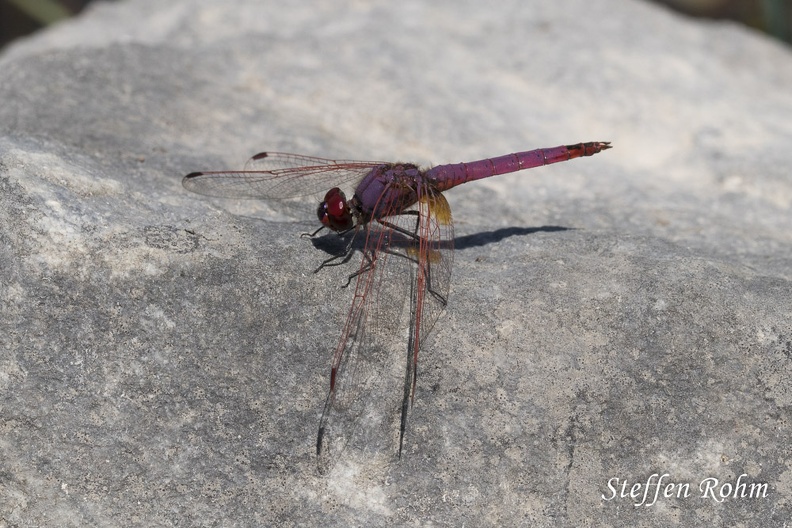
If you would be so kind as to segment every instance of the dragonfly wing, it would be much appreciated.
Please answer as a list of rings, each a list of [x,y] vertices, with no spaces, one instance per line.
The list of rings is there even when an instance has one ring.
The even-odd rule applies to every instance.
[[[382,220],[367,224],[363,260],[358,275],[353,303],[334,355],[331,385],[320,424],[317,442],[318,467],[321,473],[329,471],[340,452],[349,445],[357,445],[369,450],[383,450],[390,446],[375,443],[391,437],[386,431],[396,431],[387,417],[392,414],[393,422],[399,421],[399,454],[402,446],[410,403],[415,389],[418,352],[447,303],[453,256],[453,230],[450,209],[443,195],[428,185],[414,190],[419,202],[406,210],[389,211]],[[409,328],[407,344],[399,338],[406,323]],[[403,310],[409,298],[410,311]],[[373,428],[383,431],[375,434]]]
[[[331,188],[362,179],[372,168],[385,163],[372,161],[332,160],[322,158],[282,153],[260,153],[249,160],[242,171],[221,171],[193,172],[182,179],[184,188],[197,193],[216,197],[245,198],[287,199],[293,197],[310,196],[325,192]]]
[[[400,360],[404,349],[393,344],[405,317],[410,263],[390,254],[387,249],[391,233],[388,227],[368,224],[364,232],[366,237],[361,266],[357,274],[353,301],[333,358],[331,373],[331,385],[320,422],[317,440],[317,463],[320,474],[329,472],[341,453],[350,445],[356,450],[378,452],[387,451],[389,432],[395,430],[393,421],[399,400]]]
[[[444,196],[432,186],[418,186],[418,201],[409,212],[386,219],[394,224],[399,232],[415,233],[404,246],[406,256],[414,262],[412,286],[410,300],[410,317],[406,364],[403,384],[399,449],[401,453],[408,412],[414,397],[419,353],[435,323],[446,306],[449,293],[453,259],[453,226],[450,208]]]
[[[447,304],[452,272],[454,241],[452,217],[450,207],[443,194],[431,188],[427,188],[424,192],[419,194],[418,208],[421,220],[419,231],[419,263],[415,296],[415,312],[412,327],[418,347],[423,346],[424,341]],[[417,347],[414,351],[417,359]]]
[[[261,152],[250,158],[246,163],[245,170],[254,171],[269,171],[292,168],[309,167],[359,165],[374,166],[386,164],[386,162],[376,161],[337,160],[311,156],[278,152]]]

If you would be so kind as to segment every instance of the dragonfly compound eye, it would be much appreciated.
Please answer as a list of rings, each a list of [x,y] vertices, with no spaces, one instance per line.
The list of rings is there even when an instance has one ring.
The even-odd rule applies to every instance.
[[[319,219],[323,225],[335,231],[344,231],[353,227],[353,219],[344,193],[338,188],[332,188],[326,195],[324,201],[318,206],[317,213]]]

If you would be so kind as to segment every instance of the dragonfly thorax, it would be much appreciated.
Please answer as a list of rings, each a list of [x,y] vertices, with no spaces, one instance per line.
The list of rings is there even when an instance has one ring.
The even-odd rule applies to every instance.
[[[327,192],[324,199],[319,205],[317,211],[317,216],[322,224],[332,230],[339,232],[351,229],[354,225],[353,217],[345,195],[339,188],[335,187]]]
[[[355,192],[354,203],[359,206],[360,212],[367,217],[380,219],[388,216],[400,214],[410,206],[416,203],[418,199],[417,188],[423,184],[422,173],[416,165],[407,163],[397,163],[377,166],[362,179]]]

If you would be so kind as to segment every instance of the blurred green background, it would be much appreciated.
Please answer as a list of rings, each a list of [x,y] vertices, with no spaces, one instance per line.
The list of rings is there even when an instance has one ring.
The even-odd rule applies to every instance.
[[[0,0],[0,47],[4,46],[15,39],[34,32],[42,28],[79,13],[92,0]]]
[[[91,0],[0,0],[0,47],[4,46],[15,39],[74,15],[80,12]]]
[[[690,16],[717,19],[730,19],[767,33],[788,44],[792,42],[792,0],[652,0]],[[0,0],[0,48],[15,39],[79,13],[92,0]],[[114,0],[96,0],[108,2]]]

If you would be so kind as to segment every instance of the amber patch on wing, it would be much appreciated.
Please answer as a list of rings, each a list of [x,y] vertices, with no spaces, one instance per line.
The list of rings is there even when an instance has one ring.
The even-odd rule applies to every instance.
[[[442,259],[442,253],[439,251],[435,249],[431,249],[427,252],[428,254],[428,259],[430,263],[434,264],[440,262]]]
[[[427,254],[429,262],[433,264],[441,261],[443,257],[442,253],[436,249],[428,249]],[[406,252],[408,256],[417,259],[419,255],[419,248],[416,246],[407,248]]]
[[[427,206],[432,216],[434,216],[438,224],[447,225],[451,223],[451,213],[449,204],[442,194],[426,194],[421,197],[420,201]]]

